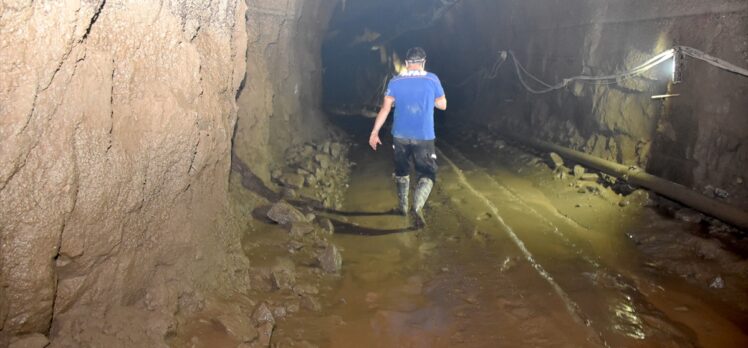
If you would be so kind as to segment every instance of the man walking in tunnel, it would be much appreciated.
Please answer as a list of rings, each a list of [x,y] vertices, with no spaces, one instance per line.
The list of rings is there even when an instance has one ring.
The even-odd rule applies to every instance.
[[[411,211],[417,227],[425,226],[423,208],[434,184],[437,170],[435,147],[434,116],[434,108],[446,111],[447,103],[444,91],[439,79],[436,75],[425,70],[426,54],[422,48],[415,47],[408,50],[406,57],[406,70],[389,82],[384,98],[383,104],[377,116],[369,140],[370,145],[375,152],[378,145],[382,144],[379,137],[379,131],[384,124],[393,106],[395,106],[394,120],[392,129],[395,169],[395,178],[399,203],[398,210],[402,215],[408,214],[408,196],[410,185],[410,168],[412,160],[415,167],[417,178]]]

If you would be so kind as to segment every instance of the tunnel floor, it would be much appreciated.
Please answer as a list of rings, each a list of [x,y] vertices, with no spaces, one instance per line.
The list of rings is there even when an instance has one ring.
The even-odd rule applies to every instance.
[[[633,239],[667,233],[692,234],[693,225],[666,217],[635,203],[621,207],[622,197],[607,189],[595,191],[570,179],[558,179],[542,160],[518,148],[480,134],[457,131],[443,135],[437,142],[440,167],[439,176],[426,210],[428,227],[411,231],[407,219],[390,213],[396,201],[391,174],[391,152],[387,143],[375,153],[368,148],[362,118],[350,131],[357,140],[349,155],[355,164],[341,211],[321,213],[334,221],[336,234],[330,240],[341,249],[344,263],[340,277],[322,278],[315,286],[319,301],[278,322],[271,341],[285,347],[299,342],[318,347],[742,347],[748,346],[746,313],[714,298],[723,297],[742,302],[745,284],[729,278],[730,287],[719,290],[699,286],[662,270],[662,266],[636,249]],[[256,250],[282,242],[284,234],[271,227],[253,237],[255,265],[270,264],[287,252],[282,247],[257,258]],[[652,253],[673,253],[666,241]],[[200,340],[211,345],[222,341],[216,337]],[[209,338],[211,329],[195,329]]]

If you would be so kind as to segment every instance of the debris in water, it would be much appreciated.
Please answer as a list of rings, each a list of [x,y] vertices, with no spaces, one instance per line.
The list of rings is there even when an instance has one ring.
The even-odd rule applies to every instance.
[[[717,276],[710,282],[709,287],[711,288],[718,289],[722,289],[725,287],[725,283],[722,277],[721,276]]]
[[[272,208],[267,212],[267,217],[273,221],[279,224],[286,224],[296,222],[303,222],[307,221],[303,213],[302,213],[290,204],[284,201],[280,201],[272,206]]]
[[[319,254],[318,260],[321,268],[325,271],[329,273],[335,273],[339,272],[342,266],[342,257],[336,246],[330,243],[320,255]]]
[[[517,262],[516,258],[510,257],[506,257],[506,258],[502,263],[500,270],[501,272],[505,272],[515,267],[517,263]]]

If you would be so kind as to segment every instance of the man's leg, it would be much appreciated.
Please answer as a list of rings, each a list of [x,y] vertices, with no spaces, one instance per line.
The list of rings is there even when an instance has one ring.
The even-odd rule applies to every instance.
[[[415,166],[418,176],[418,180],[414,194],[413,212],[416,222],[419,227],[425,226],[425,219],[423,213],[423,208],[430,194],[434,184],[438,167],[436,161],[436,157],[434,141],[419,141],[414,147],[414,154]]]
[[[397,212],[403,215],[406,215],[408,211],[408,196],[410,184],[409,175],[409,169],[410,165],[409,161],[410,153],[410,145],[405,141],[395,138],[394,139],[394,146],[395,177],[398,199],[398,205]]]

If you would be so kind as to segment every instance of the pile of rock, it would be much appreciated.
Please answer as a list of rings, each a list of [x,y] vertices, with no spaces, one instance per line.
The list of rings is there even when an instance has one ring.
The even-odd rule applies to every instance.
[[[582,181],[597,182],[601,177],[596,173],[588,173],[586,168],[580,165],[574,165],[573,169],[568,168],[565,164],[563,158],[555,152],[550,152],[548,155],[548,159],[557,179],[566,179],[569,175],[573,175],[574,179]]]
[[[322,203],[325,208],[339,208],[342,204],[343,196],[348,185],[348,179],[352,163],[347,159],[349,145],[343,141],[332,141],[328,140],[320,143],[307,143],[289,148],[286,153],[284,167],[273,170],[272,175],[273,180],[284,189],[285,196],[292,198],[298,196],[314,199]]]
[[[284,201],[276,202],[268,211],[267,217],[271,220],[286,227],[289,234],[288,239],[289,250],[292,254],[302,249],[313,250],[314,263],[327,273],[338,273],[342,266],[342,258],[337,248],[328,241],[327,237],[334,233],[334,225],[328,218],[318,218],[314,213],[309,213],[305,214],[292,205]],[[274,280],[279,277],[274,276]]]

